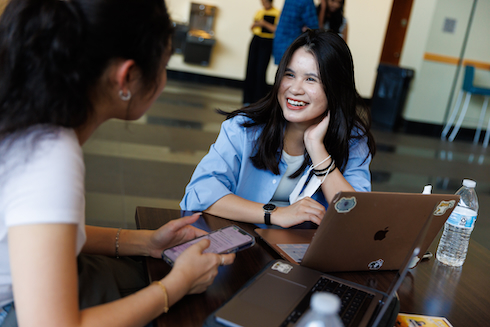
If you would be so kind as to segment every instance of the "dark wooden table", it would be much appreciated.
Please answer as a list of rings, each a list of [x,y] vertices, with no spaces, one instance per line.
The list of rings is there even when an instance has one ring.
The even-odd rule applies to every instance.
[[[468,255],[464,267],[454,268],[442,265],[434,258],[422,261],[418,266],[410,271],[398,292],[401,305],[400,312],[446,317],[456,327],[490,326],[490,252],[475,241],[471,241]],[[204,213],[195,226],[211,231],[234,223],[258,238],[255,246],[238,253],[235,262],[229,266],[220,267],[218,275],[212,285],[203,294],[186,296],[172,307],[169,312],[156,319],[155,325],[159,327],[167,326],[202,326],[207,317],[218,308],[269,262],[274,259],[280,259],[279,255],[263,242],[254,231],[256,225],[227,220]],[[181,217],[181,211],[177,210],[142,207],[137,207],[136,212],[136,224],[139,229],[155,229],[173,219]],[[357,273],[343,273],[334,275],[363,284],[379,283],[378,288],[384,289],[389,283],[390,273],[378,273],[374,279],[373,274]],[[169,272],[170,268],[162,259],[146,258],[146,267],[150,281],[161,279]],[[429,250],[434,254],[439,237],[437,237]]]

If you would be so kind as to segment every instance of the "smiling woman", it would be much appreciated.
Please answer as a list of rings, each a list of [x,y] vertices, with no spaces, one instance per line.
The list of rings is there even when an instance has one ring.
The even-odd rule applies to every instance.
[[[278,96],[278,100],[282,109],[285,119],[292,124],[297,124],[304,125],[308,127],[321,121],[327,108],[327,99],[323,87],[318,69],[318,64],[313,54],[304,48],[299,48],[294,54],[283,78],[281,82]],[[302,155],[304,150],[297,154]]]
[[[309,221],[319,224],[330,201],[337,192],[346,190],[371,191],[369,164],[375,151],[373,138],[370,132],[370,113],[362,104],[355,88],[352,58],[346,43],[335,33],[318,30],[308,30],[292,43],[281,60],[272,91],[265,98],[250,106],[226,114],[228,119],[223,123],[217,140],[197,167],[187,188],[180,207],[186,210],[204,211],[224,217],[247,222],[272,224],[288,227]]]

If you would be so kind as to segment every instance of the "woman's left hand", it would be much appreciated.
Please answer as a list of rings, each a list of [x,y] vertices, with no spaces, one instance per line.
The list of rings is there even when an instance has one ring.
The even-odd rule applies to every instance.
[[[165,249],[170,247],[187,241],[206,234],[206,231],[191,226],[191,224],[197,221],[201,214],[202,213],[196,213],[191,216],[187,216],[182,218],[176,219],[169,222],[153,232],[148,241],[148,247],[149,255],[155,258],[161,258],[161,252]]]
[[[324,144],[323,141],[327,132],[329,124],[330,116],[330,112],[328,112],[326,116],[322,119],[322,121],[309,127],[304,134],[304,141],[306,149],[309,153],[315,153],[315,149],[319,146],[324,148]]]

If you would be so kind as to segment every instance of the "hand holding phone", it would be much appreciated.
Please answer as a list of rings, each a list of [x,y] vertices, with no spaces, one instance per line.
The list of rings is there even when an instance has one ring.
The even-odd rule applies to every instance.
[[[214,253],[221,254],[234,253],[252,246],[255,244],[255,238],[236,225],[232,225],[214,231],[208,234],[167,249],[162,252],[162,257],[168,264],[172,266],[179,255],[190,246],[198,242],[203,238],[208,238],[210,241],[210,246],[202,253]]]

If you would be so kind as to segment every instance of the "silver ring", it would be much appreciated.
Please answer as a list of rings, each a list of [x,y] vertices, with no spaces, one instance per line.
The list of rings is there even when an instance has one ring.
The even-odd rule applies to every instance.
[[[221,257],[221,261],[220,266],[224,266],[225,262],[224,256],[222,254]]]

